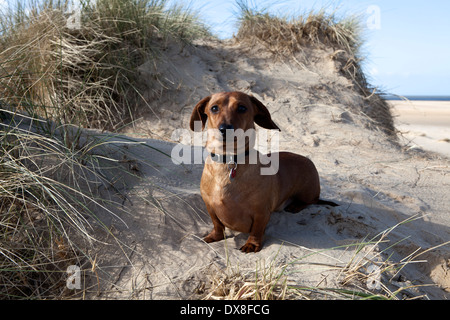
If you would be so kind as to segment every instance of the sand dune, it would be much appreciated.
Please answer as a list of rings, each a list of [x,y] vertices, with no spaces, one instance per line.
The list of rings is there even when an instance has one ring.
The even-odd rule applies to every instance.
[[[448,217],[448,193],[450,186],[450,158],[416,150],[402,140],[397,142],[372,126],[374,122],[364,114],[354,111],[365,101],[355,90],[353,83],[339,72],[340,66],[332,58],[333,50],[305,48],[299,61],[278,61],[259,48],[253,50],[228,42],[198,43],[197,48],[172,48],[172,56],[164,71],[170,82],[178,84],[177,89],[167,90],[159,101],[152,102],[150,88],[147,95],[154,112],[144,113],[142,119],[123,132],[128,136],[114,138],[115,143],[100,152],[122,161],[124,167],[133,162],[133,175],[117,176],[117,172],[104,172],[116,180],[115,191],[121,192],[124,210],[117,213],[123,221],[102,212],[98,213],[121,245],[99,229],[98,235],[107,245],[98,247],[97,266],[102,272],[90,275],[89,298],[199,299],[226,296],[215,287],[236,280],[236,286],[268,270],[284,271],[282,276],[291,286],[322,288],[352,288],[356,290],[384,293],[413,285],[420,285],[402,291],[396,298],[423,297],[433,299],[450,298],[449,245],[441,246],[450,240],[450,221]],[[308,156],[317,166],[322,181],[322,197],[339,203],[340,207],[312,206],[295,215],[283,211],[273,213],[266,231],[264,248],[257,254],[243,254],[238,249],[245,242],[247,235],[228,230],[226,241],[207,244],[200,239],[213,227],[199,192],[199,184],[203,165],[199,164],[176,165],[168,156],[179,141],[171,141],[174,129],[188,128],[189,115],[196,102],[213,92],[239,90],[252,94],[265,103],[281,130],[280,148]],[[372,289],[367,273],[374,269],[383,271],[377,279],[383,285]],[[142,65],[141,70],[143,82],[155,72],[150,65]],[[315,298],[315,292],[304,292],[296,298]],[[117,197],[112,190],[102,190],[105,197]],[[129,143],[130,136],[137,142]],[[198,148],[187,143],[188,148]]]

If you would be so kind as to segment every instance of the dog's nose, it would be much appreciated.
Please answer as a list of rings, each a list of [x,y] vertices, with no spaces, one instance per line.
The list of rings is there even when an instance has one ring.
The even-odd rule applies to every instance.
[[[224,123],[219,126],[219,130],[222,135],[223,139],[226,139],[226,135],[227,129],[232,129],[230,130],[234,129],[233,125],[229,124],[226,124]]]

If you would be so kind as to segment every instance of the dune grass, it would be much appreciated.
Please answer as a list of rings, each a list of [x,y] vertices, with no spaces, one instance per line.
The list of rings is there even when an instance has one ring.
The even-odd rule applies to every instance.
[[[208,34],[206,27],[200,23],[197,15],[189,9],[181,6],[167,7],[167,0],[112,0],[82,1],[80,7],[75,7],[71,1],[49,1],[18,3],[15,8],[5,12],[1,18],[0,51],[0,103],[25,110],[30,114],[34,114],[63,123],[78,124],[85,127],[114,130],[133,120],[140,102],[139,85],[137,67],[150,60],[158,61],[163,58],[162,52],[169,41],[187,44],[194,39]],[[158,79],[154,78],[155,91],[160,89]]]
[[[269,13],[268,9],[270,6],[259,8],[247,0],[237,0],[239,27],[236,37],[238,41],[258,42],[264,45],[273,52],[280,55],[291,55],[302,50],[303,47],[312,45],[333,46],[347,51],[354,56],[358,56],[360,48],[362,44],[362,27],[359,18],[353,15],[350,15],[341,19],[334,14],[327,14],[324,9],[317,11],[311,11],[290,17],[286,16],[277,16]]]
[[[101,173],[100,167],[105,166],[105,162],[113,163],[94,151],[96,147],[106,141],[87,140],[83,143],[74,136],[70,140],[78,142],[67,146],[62,135],[43,133],[31,119],[8,113],[2,109],[3,116],[0,131],[0,299],[15,299],[20,298],[37,299],[56,299],[64,297],[67,292],[65,286],[66,270],[69,265],[82,265],[92,260],[86,252],[95,241],[93,225],[103,229],[101,222],[97,220],[93,210],[103,210],[112,215],[116,214],[109,208],[118,207],[111,199],[102,199],[97,192],[98,186],[109,183]]]

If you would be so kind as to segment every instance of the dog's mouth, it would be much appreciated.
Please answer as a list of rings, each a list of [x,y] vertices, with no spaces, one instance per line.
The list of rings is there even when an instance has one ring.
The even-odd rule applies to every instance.
[[[228,129],[224,132],[217,129],[208,129],[208,137],[206,147],[209,152],[220,154],[239,154],[248,150],[254,146],[256,137],[255,130],[251,129],[245,131],[241,129]]]
[[[222,139],[224,143],[229,143],[236,142],[238,138],[235,134],[235,130],[233,129],[228,129],[225,131],[219,131],[220,133],[221,134],[217,137],[215,137],[219,140]]]

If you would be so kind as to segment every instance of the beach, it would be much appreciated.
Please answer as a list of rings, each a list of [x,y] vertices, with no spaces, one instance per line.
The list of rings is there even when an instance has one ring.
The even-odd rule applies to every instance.
[[[400,101],[390,100],[389,102],[393,107],[394,114],[396,122],[396,127],[400,132],[400,136],[410,141],[410,148],[421,148],[426,150],[440,153],[450,157],[450,101],[420,101],[416,100]]]

